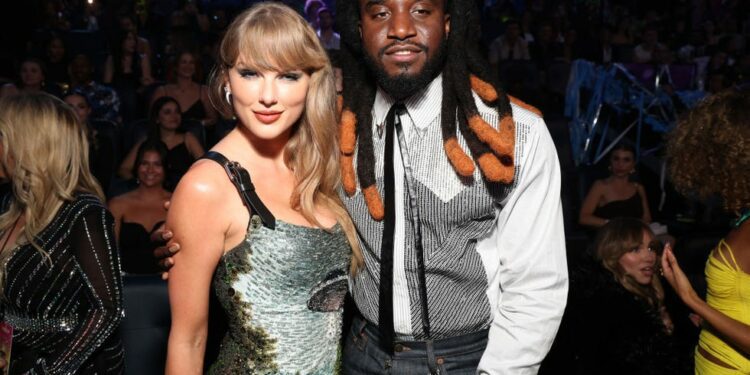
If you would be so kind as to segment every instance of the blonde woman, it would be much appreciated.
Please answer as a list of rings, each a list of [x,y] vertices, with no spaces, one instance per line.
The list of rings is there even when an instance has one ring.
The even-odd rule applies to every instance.
[[[680,348],[674,338],[675,324],[664,302],[664,292],[659,276],[658,260],[661,244],[643,221],[633,218],[613,218],[599,230],[595,244],[596,260],[587,265],[585,261],[571,273],[571,296],[567,314],[574,333],[572,338],[578,374],[635,374],[652,375],[684,374],[689,372],[689,348]],[[681,318],[678,327],[685,327]]]
[[[202,372],[207,331],[209,296],[212,286],[228,317],[229,329],[211,373],[333,374],[341,332],[341,303],[346,290],[347,273],[361,262],[354,228],[337,194],[339,179],[333,72],[328,59],[315,33],[294,10],[276,3],[261,3],[240,14],[229,27],[220,46],[218,66],[211,81],[211,99],[221,113],[238,117],[238,125],[208,153],[209,160],[198,160],[182,179],[172,197],[166,225],[181,246],[168,280],[172,316],[167,365],[167,374],[198,374]]]
[[[68,374],[121,373],[123,357],[118,327],[123,314],[120,266],[114,242],[113,221],[102,202],[103,195],[99,186],[89,171],[87,137],[72,108],[60,100],[46,94],[23,94],[0,99],[0,161],[3,176],[12,184],[12,194],[3,201],[4,212],[0,216],[0,267],[2,283],[0,305],[3,321],[14,328],[9,373]]]

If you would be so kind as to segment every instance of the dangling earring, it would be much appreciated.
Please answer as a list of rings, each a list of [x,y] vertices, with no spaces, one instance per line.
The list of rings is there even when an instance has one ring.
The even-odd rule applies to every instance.
[[[225,95],[225,99],[231,108],[232,105],[231,94],[231,92],[228,85],[224,86]]]

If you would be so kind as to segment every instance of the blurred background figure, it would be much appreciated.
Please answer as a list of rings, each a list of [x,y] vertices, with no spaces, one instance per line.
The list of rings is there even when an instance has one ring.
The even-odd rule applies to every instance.
[[[3,203],[0,218],[0,265],[2,298],[0,304],[4,322],[13,327],[12,353],[10,363],[10,374],[72,374],[121,373],[123,364],[123,351],[118,327],[123,316],[122,286],[119,259],[114,241],[113,220],[103,203],[104,195],[89,170],[87,135],[72,109],[60,100],[49,95],[36,93],[0,98],[1,167],[3,176],[11,182],[12,192]]]
[[[115,124],[105,120],[96,120],[91,118],[91,107],[87,99],[84,95],[74,91],[64,95],[64,101],[72,107],[76,114],[80,122],[84,125],[87,136],[89,147],[89,165],[92,173],[99,183],[105,195],[109,192],[109,189],[117,159],[117,129]]]
[[[136,155],[133,174],[137,179],[137,188],[110,200],[108,206],[115,220],[115,233],[122,260],[123,272],[139,274],[151,274],[161,272],[152,254],[157,244],[151,240],[151,235],[166,219],[166,211],[163,204],[171,198],[171,193],[164,188],[164,184],[166,175],[165,166],[167,151],[163,143],[153,139],[149,139],[140,144]]]
[[[185,51],[176,55],[172,61],[167,75],[168,83],[159,87],[155,90],[151,100],[152,103],[158,99],[167,96],[174,98],[180,105],[182,118],[198,121],[204,126],[213,126],[217,118],[217,114],[210,102],[208,94],[208,88],[202,84],[203,78],[201,63],[195,54],[189,51]]]
[[[334,31],[334,17],[330,9],[326,7],[320,7],[317,13],[317,27],[316,32],[326,50],[336,50],[340,49],[340,37],[338,33]]]
[[[165,96],[156,100],[152,105],[148,121],[148,134],[139,141],[128,153],[119,168],[119,176],[125,179],[131,179],[135,177],[133,173],[138,147],[148,138],[158,141],[163,142],[167,149],[165,168],[166,172],[166,178],[165,187],[171,192],[195,160],[204,154],[203,147],[197,138],[192,133],[184,131],[182,127],[182,117],[179,103],[174,98]]]
[[[41,60],[34,58],[26,58],[21,62],[17,81],[13,83],[4,84],[0,90],[0,97],[22,93],[31,93],[46,92],[56,96],[60,96],[61,90],[57,85],[52,83],[48,84],[45,80],[44,64]]]
[[[636,171],[635,149],[627,145],[621,144],[612,149],[609,166],[610,176],[594,182],[583,202],[579,217],[579,224],[595,228],[604,226],[610,220],[617,217],[629,217],[639,219],[646,223],[651,223],[651,215],[645,190],[641,184],[632,181],[631,177]]]

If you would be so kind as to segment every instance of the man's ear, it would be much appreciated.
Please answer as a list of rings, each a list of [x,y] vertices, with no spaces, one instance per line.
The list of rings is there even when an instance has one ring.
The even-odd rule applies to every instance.
[[[450,33],[450,24],[451,18],[450,14],[445,14],[444,16],[444,20],[445,26],[444,24],[445,30],[445,35],[446,39],[447,39]]]

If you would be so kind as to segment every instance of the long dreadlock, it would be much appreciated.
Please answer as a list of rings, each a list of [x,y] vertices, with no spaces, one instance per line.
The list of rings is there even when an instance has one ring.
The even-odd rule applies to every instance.
[[[444,150],[455,171],[462,177],[469,177],[473,175],[476,163],[485,179],[494,183],[510,184],[514,177],[515,125],[512,116],[511,101],[538,114],[538,110],[504,93],[485,60],[479,52],[480,22],[474,2],[465,0],[447,0],[447,11],[451,16],[451,26],[446,47],[448,52],[443,70],[443,91],[441,111],[441,127]],[[376,82],[373,76],[361,62],[364,54],[358,23],[360,18],[358,0],[338,0],[337,23],[343,43],[341,62],[344,83],[343,96],[339,98],[341,159],[341,166],[344,190],[351,196],[356,192],[356,183],[358,179],[371,216],[376,220],[382,220],[384,213],[383,203],[376,186],[374,146],[371,133],[372,109],[376,92]],[[472,91],[476,93],[486,105],[497,109],[500,121],[497,130],[482,119],[475,103]],[[467,155],[458,142],[457,129],[464,138],[472,157]],[[354,166],[354,152],[358,142],[356,172]]]

